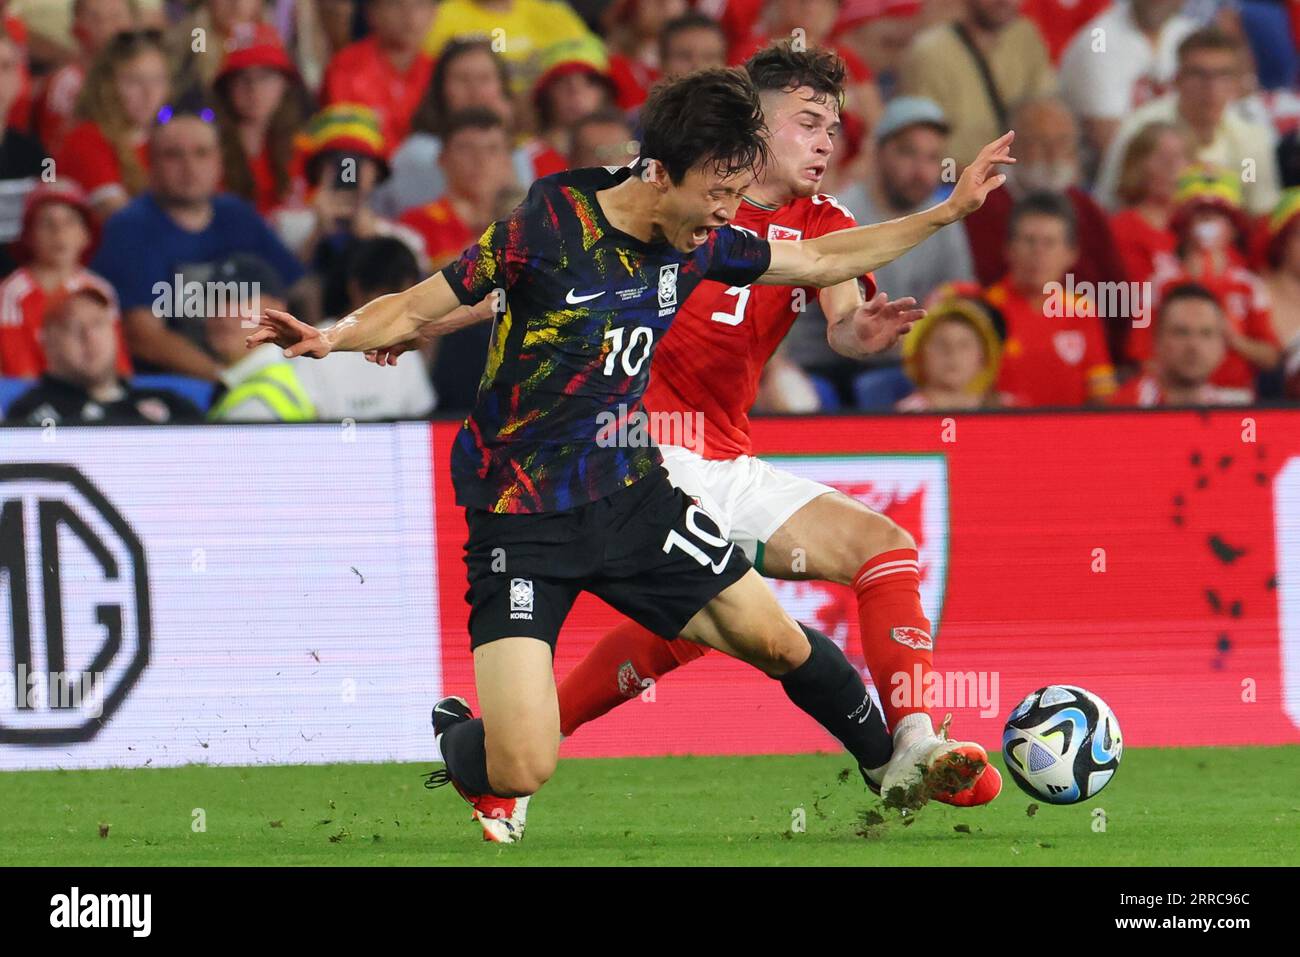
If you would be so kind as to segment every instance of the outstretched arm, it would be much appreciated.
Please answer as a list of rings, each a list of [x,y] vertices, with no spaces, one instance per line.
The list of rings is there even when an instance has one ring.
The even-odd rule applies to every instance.
[[[259,319],[259,326],[246,340],[249,349],[268,341],[284,347],[286,357],[305,356],[321,358],[333,351],[369,351],[385,349],[419,336],[430,337],[444,335],[492,317],[495,293],[476,306],[463,306],[443,274],[440,272],[402,292],[378,297],[324,330],[300,322],[287,313],[271,309]]]
[[[997,165],[1016,162],[1009,152],[1015,133],[1009,132],[982,149],[977,157],[963,173],[950,196],[934,207],[912,215],[877,224],[832,232],[807,241],[772,241],[770,269],[757,281],[764,284],[830,286],[869,272],[898,258],[945,226],[960,220],[980,207],[989,193],[1005,183],[1006,175],[996,172]]]

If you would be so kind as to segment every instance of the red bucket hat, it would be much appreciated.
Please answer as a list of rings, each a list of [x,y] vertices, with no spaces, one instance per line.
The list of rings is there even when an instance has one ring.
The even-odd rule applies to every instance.
[[[29,262],[34,253],[30,243],[30,237],[37,212],[45,206],[54,203],[61,203],[71,207],[80,214],[89,232],[91,240],[82,256],[83,262],[89,261],[98,243],[98,228],[88,200],[83,190],[74,183],[66,180],[61,182],[39,184],[25,198],[20,234],[13,248],[16,260],[22,263]]]

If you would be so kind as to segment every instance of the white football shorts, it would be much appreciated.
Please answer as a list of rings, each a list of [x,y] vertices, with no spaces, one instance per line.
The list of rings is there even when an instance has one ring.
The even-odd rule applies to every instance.
[[[759,545],[765,542],[803,506],[815,498],[835,490],[830,486],[778,469],[759,458],[747,455],[725,460],[709,460],[683,447],[664,445],[660,448],[670,481],[684,492],[698,500],[700,505],[719,525],[722,535],[739,546],[751,563],[755,563]]]

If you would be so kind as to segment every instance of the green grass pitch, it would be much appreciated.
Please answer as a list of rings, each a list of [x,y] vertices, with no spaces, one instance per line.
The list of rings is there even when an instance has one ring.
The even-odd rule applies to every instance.
[[[992,807],[964,810],[930,804],[906,827],[895,814],[862,836],[861,813],[879,805],[855,777],[839,780],[849,761],[838,755],[717,758],[690,757],[563,761],[555,777],[531,805],[527,841],[508,847],[484,844],[453,789],[424,790],[420,765],[411,764],[0,773],[0,865],[850,865],[1282,865],[1300,862],[1300,747],[1129,749],[1111,786],[1091,802],[1067,808],[1034,803],[1010,782]],[[194,829],[199,808],[207,830]]]

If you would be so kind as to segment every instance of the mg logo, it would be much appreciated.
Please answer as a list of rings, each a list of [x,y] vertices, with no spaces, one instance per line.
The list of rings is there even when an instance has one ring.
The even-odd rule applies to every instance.
[[[148,662],[151,627],[146,561],[142,544],[123,517],[78,469],[63,464],[0,465],[0,744],[45,745],[87,741],[94,737],[131,690]]]

